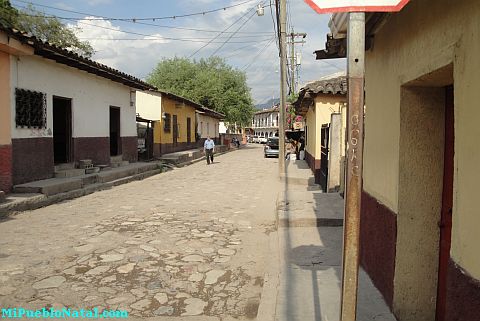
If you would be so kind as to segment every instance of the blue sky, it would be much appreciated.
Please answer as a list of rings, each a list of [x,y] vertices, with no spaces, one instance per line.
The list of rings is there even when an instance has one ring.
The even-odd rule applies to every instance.
[[[78,20],[65,20],[69,25],[79,27],[78,37],[89,40],[97,52],[92,59],[143,79],[147,76],[163,57],[189,57],[214,37],[219,37],[192,57],[197,59],[215,54],[225,58],[230,65],[246,72],[249,86],[255,103],[261,103],[274,96],[279,97],[279,67],[278,50],[274,40],[273,23],[268,0],[175,0],[140,0],[136,1],[126,0],[10,0],[15,7],[23,7],[29,1],[37,8],[49,14]],[[318,15],[302,0],[288,0],[289,31],[292,26],[295,32],[307,32],[306,43],[295,47],[302,55],[300,71],[300,84],[343,70],[345,66],[345,60],[315,61],[313,50],[324,48],[328,26],[329,15]],[[212,13],[183,18],[143,21],[146,25],[137,23],[114,20],[79,20],[87,17],[138,18],[166,17],[207,11],[234,5],[240,5]],[[252,9],[262,2],[265,6],[265,16],[257,16]],[[202,31],[185,29],[201,29]],[[228,32],[220,34],[223,30]],[[81,13],[67,12],[74,11]]]

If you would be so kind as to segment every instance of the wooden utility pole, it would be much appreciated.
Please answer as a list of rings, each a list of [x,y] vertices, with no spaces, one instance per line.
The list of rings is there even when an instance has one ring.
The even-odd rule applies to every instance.
[[[286,99],[286,89],[287,85],[286,70],[287,65],[286,46],[286,0],[276,0],[276,7],[279,11],[280,23],[279,22],[280,30],[280,37],[279,41],[280,53],[280,96],[279,119],[279,172],[282,176],[285,172],[285,131]]]
[[[345,206],[343,264],[341,321],[356,321],[356,316],[359,261],[360,212],[361,206],[363,149],[364,98],[364,62],[365,40],[365,12],[360,12],[349,12],[347,44],[348,90],[347,125],[348,136],[347,153],[347,173]]]
[[[293,28],[292,31],[289,35],[291,39],[291,43],[290,41],[291,47],[291,94],[295,94],[296,92],[295,73],[296,69],[295,52],[295,44],[301,44],[305,43],[305,41],[301,41],[295,42],[295,37],[300,37],[304,38],[306,37],[306,33],[294,33]]]

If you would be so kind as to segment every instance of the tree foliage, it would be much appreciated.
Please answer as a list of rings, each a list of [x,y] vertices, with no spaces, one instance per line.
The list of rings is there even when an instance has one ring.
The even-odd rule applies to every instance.
[[[226,64],[224,59],[217,57],[213,57],[206,59],[202,59],[198,61],[175,57],[170,59],[163,59],[150,74],[146,81],[159,88],[189,99],[226,115],[226,122],[235,123],[245,126],[250,124],[254,109],[250,91],[246,83],[246,77],[245,73],[237,70]]]
[[[94,52],[93,48],[88,41],[80,41],[75,34],[75,29],[65,25],[58,19],[54,17],[47,16],[43,13],[38,11],[30,5],[24,10],[18,10],[10,5],[9,0],[0,0],[0,21],[3,25],[27,32],[44,41],[46,41],[59,47],[70,50],[80,55],[90,58]]]

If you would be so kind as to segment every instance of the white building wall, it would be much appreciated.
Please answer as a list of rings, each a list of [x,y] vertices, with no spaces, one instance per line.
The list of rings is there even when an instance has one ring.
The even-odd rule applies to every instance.
[[[19,57],[11,56],[11,90],[12,112],[11,118],[12,126],[12,138],[53,137],[53,96],[57,96],[72,99],[72,117],[73,137],[109,137],[109,106],[119,107],[121,111],[121,136],[136,136],[136,113],[135,106],[130,106],[130,88],[126,86],[101,77],[36,56],[23,56]],[[42,130],[15,128],[15,88],[25,89],[43,92],[47,94],[47,128]]]
[[[207,136],[210,136],[211,138],[215,137],[219,137],[219,132],[222,133],[219,130],[220,123],[218,119],[202,114],[197,114],[198,116],[198,132],[199,132],[201,136],[199,137],[203,138],[207,138]]]
[[[136,91],[136,111],[141,117],[149,120],[153,120],[157,121],[161,120],[162,113],[161,106],[161,99],[162,101],[161,93],[144,91]]]

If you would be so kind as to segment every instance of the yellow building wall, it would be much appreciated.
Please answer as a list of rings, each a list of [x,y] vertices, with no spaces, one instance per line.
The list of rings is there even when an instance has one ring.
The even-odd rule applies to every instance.
[[[454,198],[452,240],[451,257],[476,279],[480,279],[480,257],[478,250],[480,242],[480,207],[477,202],[478,194],[478,173],[476,169],[480,161],[480,150],[477,143],[480,132],[478,121],[480,117],[480,91],[478,87],[480,79],[480,1],[475,0],[463,1],[438,0],[434,1],[420,0],[413,0],[401,12],[391,16],[375,38],[375,46],[366,55],[366,111],[364,157],[364,190],[398,214],[400,116],[401,86],[448,65],[453,63],[455,118],[455,141]]]
[[[305,114],[307,133],[305,149],[307,153],[314,157],[315,157],[317,148],[316,138],[317,140],[316,127],[316,115],[313,108],[309,108],[306,115]]]
[[[345,96],[321,95],[317,95],[314,100],[315,104],[315,115],[316,121],[315,132],[315,136],[316,146],[314,155],[316,159],[321,159],[321,129],[323,124],[327,124],[331,122],[331,113],[338,113],[341,111],[341,107],[346,100]]]
[[[0,51],[0,84],[2,84],[0,87],[0,145],[9,145],[11,142],[11,119],[10,115],[11,111],[10,92],[11,94],[10,85],[10,58],[9,54],[4,52]]]
[[[171,115],[171,127],[170,132],[165,132],[164,129],[163,119],[154,123],[154,143],[159,144],[173,144],[173,116],[177,114],[178,134],[177,143],[187,143],[187,118],[191,118],[191,132],[190,139],[191,143],[195,142],[196,123],[195,122],[195,107],[187,104],[188,103],[182,104],[168,97],[162,96],[162,113],[167,113]],[[182,105],[182,107],[176,107],[176,103]]]

